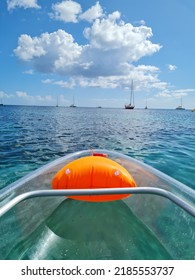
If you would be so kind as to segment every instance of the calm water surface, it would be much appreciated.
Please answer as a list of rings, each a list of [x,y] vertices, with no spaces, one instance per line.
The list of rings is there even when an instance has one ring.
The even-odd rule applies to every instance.
[[[77,151],[92,148],[101,148],[115,150],[138,159],[158,169],[195,189],[195,114],[190,111],[164,110],[145,110],[137,109],[133,110],[115,109],[49,107],[8,106],[4,106],[0,108],[0,189],[33,170],[61,156]]]

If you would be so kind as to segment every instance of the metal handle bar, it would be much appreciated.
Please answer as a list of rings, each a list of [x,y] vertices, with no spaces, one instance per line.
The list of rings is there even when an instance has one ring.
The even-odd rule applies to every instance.
[[[54,190],[44,190],[32,191],[21,194],[9,201],[7,204],[0,208],[0,217],[2,216],[12,208],[19,203],[27,199],[37,197],[63,196],[93,195],[97,195],[120,194],[151,194],[161,196],[166,198],[173,202],[183,209],[187,212],[194,217],[195,217],[195,208],[182,199],[178,197],[174,194],[168,191],[159,188],[145,187],[142,187],[138,188],[112,188],[90,189],[84,189]]]

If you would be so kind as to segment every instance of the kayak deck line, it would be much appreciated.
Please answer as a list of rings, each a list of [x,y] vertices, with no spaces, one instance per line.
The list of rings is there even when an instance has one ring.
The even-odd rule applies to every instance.
[[[15,206],[21,202],[27,199],[38,197],[66,196],[91,195],[99,195],[122,194],[149,194],[161,196],[168,199],[194,217],[195,217],[195,207],[192,206],[188,203],[176,195],[169,191],[163,190],[165,189],[150,187],[140,187],[138,188],[112,188],[90,189],[83,189],[53,190],[42,190],[32,191],[21,194],[17,196],[11,200],[6,204],[0,208],[0,217],[2,216]]]

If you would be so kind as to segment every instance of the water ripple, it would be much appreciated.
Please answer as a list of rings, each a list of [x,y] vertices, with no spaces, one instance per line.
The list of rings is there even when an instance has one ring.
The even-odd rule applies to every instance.
[[[116,109],[78,108],[74,109],[70,108],[10,106],[3,106],[0,111],[0,188],[17,179],[34,169],[63,155],[80,150],[92,148],[101,148],[115,150],[134,157],[145,162],[188,185],[195,189],[195,115],[189,111],[179,112],[175,110],[130,110]]]

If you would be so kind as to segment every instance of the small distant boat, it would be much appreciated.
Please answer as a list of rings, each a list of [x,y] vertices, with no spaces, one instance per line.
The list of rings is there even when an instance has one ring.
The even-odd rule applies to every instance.
[[[3,106],[4,105],[2,101],[2,100],[1,98],[0,106]]]
[[[194,112],[195,110],[195,108],[191,109],[191,112]]]
[[[75,105],[74,96],[73,97],[73,103],[69,106],[72,108],[76,108],[78,106]]]
[[[58,100],[58,95],[57,97],[57,102],[56,107],[59,107]]]
[[[180,104],[177,108],[176,106],[176,110],[185,110],[184,106],[183,108],[182,100],[182,96],[181,99],[181,106]]]
[[[134,109],[135,108],[134,101],[134,90],[133,81],[132,79],[131,86],[130,99],[130,103],[127,105],[125,105],[125,109]]]
[[[147,104],[147,94],[146,96],[146,102],[145,109],[148,109]]]

